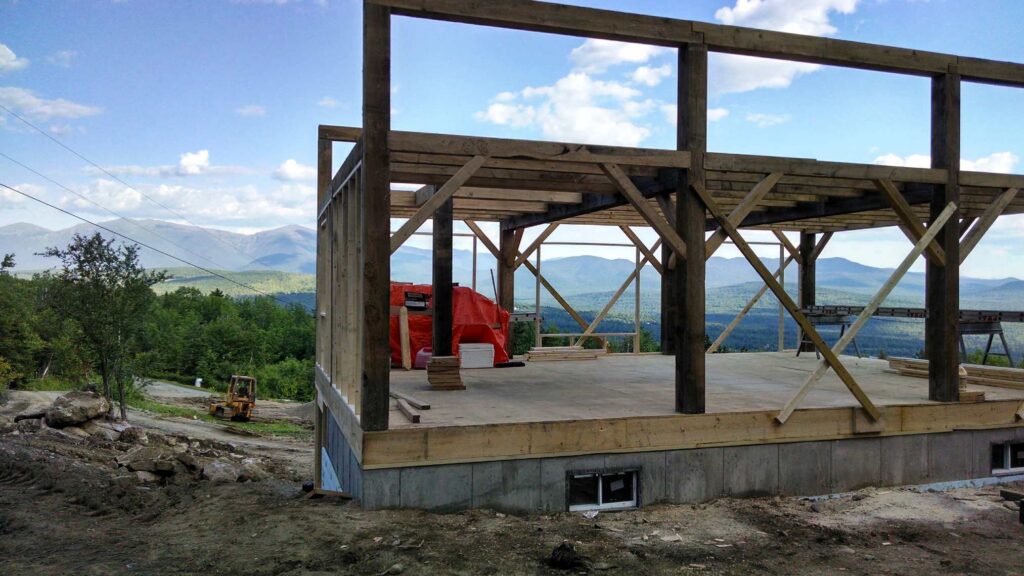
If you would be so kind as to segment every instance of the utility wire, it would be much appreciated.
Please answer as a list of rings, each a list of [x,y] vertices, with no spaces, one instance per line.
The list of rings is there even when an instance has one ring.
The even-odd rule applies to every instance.
[[[77,196],[116,217],[126,221],[134,225],[141,230],[154,235],[169,243],[206,261],[218,267],[222,267],[221,265],[205,256],[198,253],[178,243],[154,230],[144,227],[141,223],[120,214],[87,197],[83,194],[68,187],[23,163],[0,151],[0,156],[60,188]]]
[[[43,200],[21,190],[0,182],[0,186],[32,200],[115,235],[159,253],[184,264],[222,279],[258,294],[272,298],[283,304],[288,305],[295,304],[277,296],[262,291],[254,287],[235,280],[213,270],[192,263],[172,254],[139,241],[121,233]]]
[[[223,239],[218,237],[202,227],[192,222],[183,215],[151,197],[114,174],[102,166],[91,160],[62,142],[1,103],[0,108],[12,116],[72,154],[91,165],[119,183],[136,192],[148,200],[191,225],[199,229],[222,244],[227,246],[248,261],[249,256],[243,253],[235,246]]]

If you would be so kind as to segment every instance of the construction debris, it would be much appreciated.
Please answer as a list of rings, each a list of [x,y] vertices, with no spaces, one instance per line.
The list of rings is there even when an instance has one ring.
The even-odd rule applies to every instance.
[[[606,354],[606,350],[602,348],[594,349],[588,349],[581,346],[565,346],[563,347],[535,347],[530,349],[526,356],[527,360],[533,362],[552,361],[575,360],[592,360],[596,359],[600,356]]]
[[[438,390],[464,390],[465,387],[461,380],[460,371],[460,362],[458,357],[454,356],[433,356],[428,363],[427,368],[427,376],[432,388]]]

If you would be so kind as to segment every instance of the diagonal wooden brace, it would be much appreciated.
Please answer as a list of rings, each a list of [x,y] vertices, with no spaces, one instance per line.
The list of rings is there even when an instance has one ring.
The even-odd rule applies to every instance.
[[[439,207],[453,197],[454,193],[483,165],[487,158],[483,156],[474,156],[461,168],[438,190],[427,199],[412,217],[407,220],[391,238],[390,245],[390,253],[393,254],[428,218],[432,217]]]
[[[959,250],[960,254],[960,263],[963,263],[998,217],[1014,199],[1018,193],[1018,189],[1014,188],[1010,188],[1000,194],[993,203],[988,206],[981,216],[965,235],[961,241]]]
[[[853,323],[831,349],[835,355],[841,354],[871,317],[877,309],[937,235],[956,210],[956,204],[951,202],[939,215],[911,251],[894,271],[878,292],[864,308]],[[776,416],[775,420],[780,424],[784,424],[815,383],[828,371],[827,362],[819,362],[818,366],[807,378],[799,390]]]
[[[744,219],[748,216],[774,187],[785,174],[781,172],[774,172],[769,174],[755,185],[742,201],[731,211],[728,217],[729,222],[735,227],[740,225]],[[719,247],[725,242],[727,234],[721,228],[711,235],[706,242],[706,259],[710,258]]]
[[[528,260],[528,259],[537,249],[558,227],[559,223],[555,222],[549,224],[541,233],[515,260],[513,264],[513,270],[518,269],[518,267]]]
[[[856,382],[854,378],[827,345],[806,317],[739,233],[736,228],[722,212],[717,203],[700,182],[693,182],[690,187],[700,198],[705,206],[748,261],[780,302],[793,318],[865,410],[871,419],[875,421],[880,418],[880,412]]]
[[[620,225],[619,228],[636,247],[648,260],[660,275],[663,273],[663,267],[658,259],[629,226],[625,225]]]
[[[594,332],[596,328],[608,313],[621,296],[633,281],[637,274],[639,274],[648,261],[648,257],[644,256],[637,265],[632,272],[613,295],[605,306],[587,327],[575,343],[576,346],[581,345],[585,338]],[[662,239],[658,239],[649,250],[652,252],[658,249],[662,243]]]
[[[645,197],[618,165],[614,164],[600,164],[601,169],[618,188],[622,194],[633,206],[644,219],[672,249],[678,257],[685,260],[686,256],[686,245],[679,235],[666,219],[652,208]]]
[[[875,182],[877,188],[888,200],[901,223],[900,227],[912,242],[916,244],[925,234],[925,228],[914,213],[912,208],[892,181],[878,178]],[[939,266],[945,266],[946,260],[945,252],[936,242],[928,245],[925,253],[928,259]]]

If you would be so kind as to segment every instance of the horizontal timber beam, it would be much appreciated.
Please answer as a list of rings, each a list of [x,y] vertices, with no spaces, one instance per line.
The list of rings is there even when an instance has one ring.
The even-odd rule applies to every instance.
[[[770,209],[750,214],[742,222],[741,227],[761,226],[810,219],[844,215],[875,210],[887,210],[892,208],[889,202],[881,193],[872,193],[859,198],[832,198],[824,202],[800,203],[794,208],[786,208]],[[930,202],[932,192],[929,186],[907,185],[903,195],[909,205],[924,204]],[[715,224],[709,220],[707,230],[718,229]]]
[[[538,214],[527,214],[510,218],[502,222],[502,229],[515,229],[550,223],[626,205],[630,202],[622,194],[610,195],[589,194],[584,196],[583,201],[576,204],[561,204],[550,207],[547,212]],[[665,184],[655,179],[634,177],[630,179],[636,187],[645,198],[652,198],[670,191]]]

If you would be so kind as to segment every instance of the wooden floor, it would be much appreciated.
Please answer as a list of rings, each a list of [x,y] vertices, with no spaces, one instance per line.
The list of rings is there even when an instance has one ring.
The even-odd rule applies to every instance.
[[[414,396],[431,404],[431,409],[422,411],[420,424],[413,424],[394,407],[390,414],[390,429],[616,418],[674,415],[674,357],[657,355],[610,355],[596,360],[529,363],[521,368],[462,370],[465,391],[431,391],[424,371],[392,370],[391,388]],[[782,408],[818,363],[812,353],[795,357],[793,352],[716,354],[707,356],[706,404],[708,413],[762,411]],[[842,361],[877,406],[927,404],[927,380],[886,373],[887,361],[843,356]],[[855,407],[858,403],[831,370],[806,398],[799,408]],[[971,385],[970,390],[984,390],[988,400],[1024,399],[1024,391]]]

